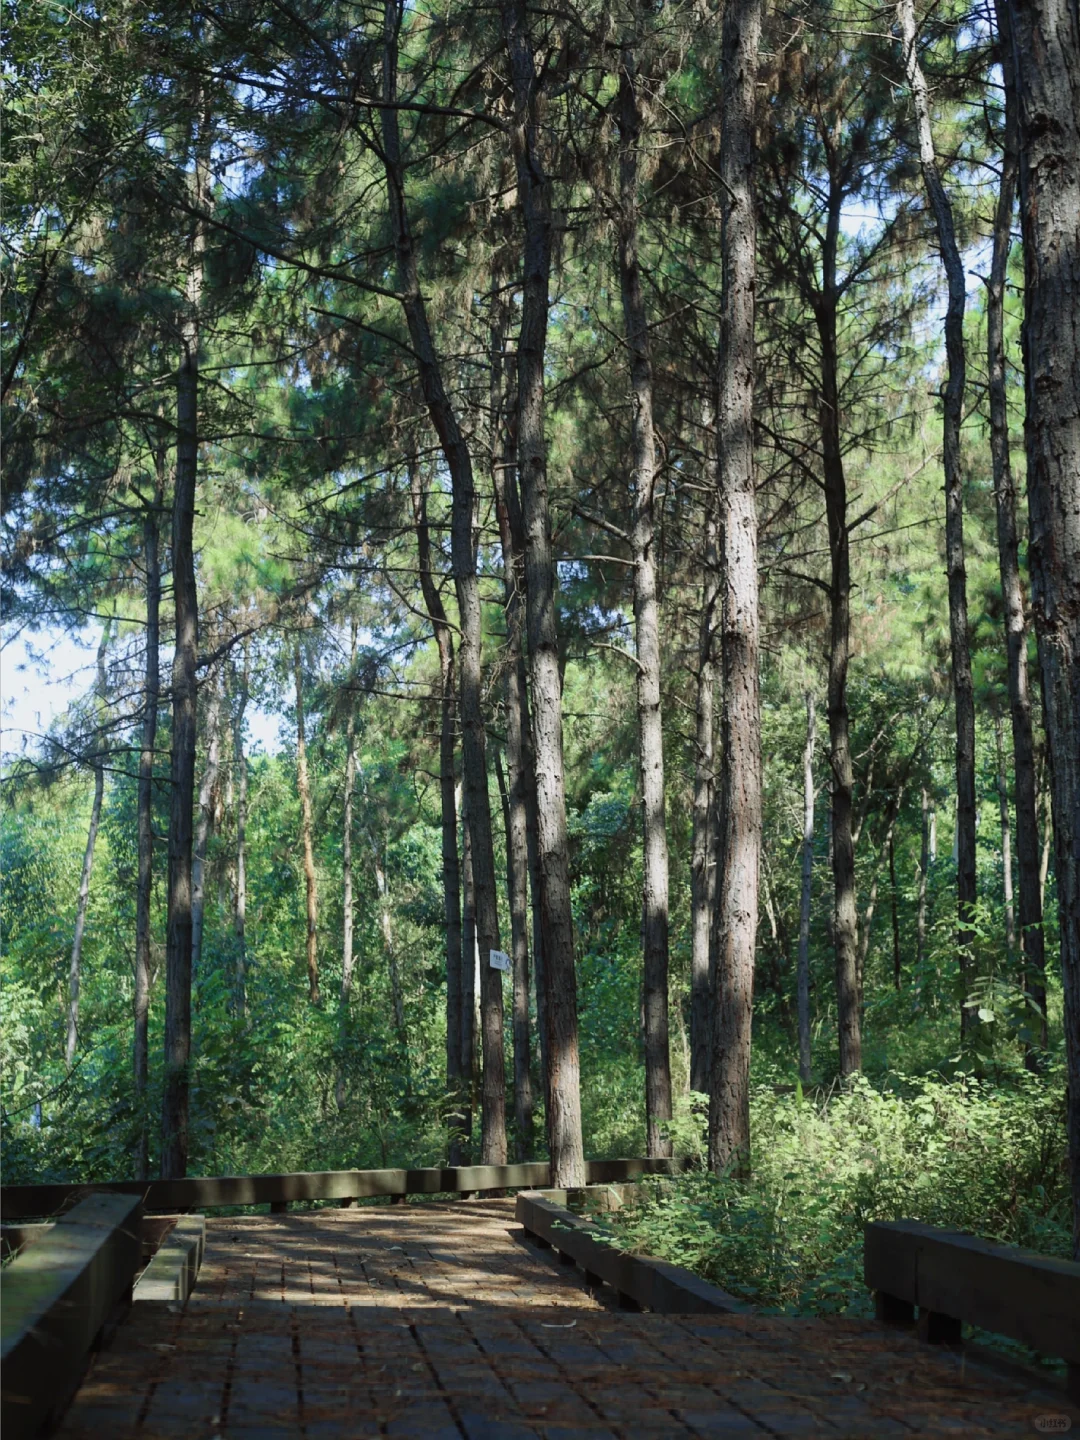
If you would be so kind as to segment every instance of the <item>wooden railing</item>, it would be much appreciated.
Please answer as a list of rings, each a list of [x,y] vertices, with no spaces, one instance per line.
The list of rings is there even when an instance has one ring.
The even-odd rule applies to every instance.
[[[1070,1395],[1080,1401],[1080,1264],[914,1222],[875,1222],[866,1227],[864,1245],[864,1273],[867,1286],[875,1293],[877,1316],[885,1324],[917,1324],[920,1337],[933,1343],[960,1343],[963,1323],[1022,1342],[1043,1355],[1066,1360]]]
[[[273,1210],[282,1210],[291,1203],[305,1201],[336,1201],[347,1205],[356,1199],[445,1193],[474,1194],[493,1190],[546,1188],[550,1183],[550,1167],[546,1161],[502,1166],[335,1171],[228,1177],[189,1177],[178,1180],[104,1182],[84,1185],[62,1184],[11,1185],[0,1188],[0,1219],[13,1222],[56,1215],[91,1193],[107,1193],[139,1196],[147,1212],[179,1212],[238,1206],[269,1204]],[[585,1162],[588,1184],[628,1182],[648,1174],[672,1174],[678,1166],[673,1160],[636,1158]]]

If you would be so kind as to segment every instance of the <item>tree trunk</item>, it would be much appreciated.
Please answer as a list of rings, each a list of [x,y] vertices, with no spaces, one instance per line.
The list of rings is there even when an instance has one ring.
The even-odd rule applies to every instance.
[[[417,260],[405,206],[404,177],[397,112],[395,108],[398,34],[403,10],[402,0],[386,0],[384,17],[383,88],[386,104],[381,117],[385,169],[397,262],[399,288],[425,401],[449,470],[452,489],[451,549],[461,637],[459,656],[460,668],[463,786],[468,798],[465,811],[472,834],[474,892],[478,943],[480,948],[483,1057],[481,1162],[487,1164],[504,1164],[506,1155],[502,974],[487,963],[490,950],[500,948],[496,884],[481,691],[481,606],[477,580],[476,497],[471,455],[446,391],[420,287]]]
[[[506,632],[505,653],[506,756],[509,779],[504,798],[506,841],[507,882],[511,925],[515,1117],[519,1161],[531,1156],[533,1149],[533,1108],[529,1021],[528,782],[526,743],[529,725],[524,646],[525,610],[520,501],[517,490],[514,443],[511,424],[516,407],[511,368],[506,356],[509,307],[498,268],[492,278],[496,291],[492,301],[490,415],[493,485],[503,558]]]
[[[77,1046],[81,973],[81,961],[93,860],[102,807],[104,784],[104,739],[100,734],[95,738],[94,789],[90,820],[77,898],[75,923],[69,970],[69,999],[65,1053],[67,1068],[72,1067]],[[105,658],[110,632],[110,622],[106,622],[97,653],[97,682],[96,687],[97,713],[95,717],[98,727],[104,722],[103,710],[106,694],[106,679]]]
[[[807,732],[803,766],[804,820],[801,871],[800,924],[797,969],[797,999],[799,1071],[801,1081],[806,1085],[812,1080],[809,955],[815,808],[815,792],[813,768],[816,734],[816,714],[813,692],[806,690]]]
[[[374,836],[369,836],[373,856],[380,915],[380,926],[387,960],[396,1035],[403,1052],[407,1050],[408,1040],[398,958],[394,936],[385,869],[381,862]]]
[[[524,0],[502,0],[502,24],[514,97],[515,121],[511,133],[525,234],[521,315],[518,352],[518,467],[523,516],[527,623],[532,685],[532,715],[535,763],[547,1051],[551,1184],[558,1188],[583,1186],[585,1178],[581,1123],[576,971],[570,889],[561,706],[562,690],[557,637],[556,575],[551,543],[544,421],[544,366],[548,317],[552,232],[550,183],[542,160],[538,110],[541,91]]]
[[[355,960],[354,941],[353,851],[353,811],[357,765],[356,739],[355,698],[351,693],[347,700],[346,743],[342,828],[342,882],[343,886],[342,949],[342,975],[339,999],[339,1054],[335,1090],[335,1101],[339,1111],[344,1109],[347,1096],[344,1062],[344,1055],[348,1026],[348,1016]],[[352,620],[349,665],[349,686],[355,680],[358,624]]]
[[[890,831],[888,845],[888,854],[890,885],[890,898],[893,944],[893,969],[894,987],[898,992],[901,988],[902,967],[901,943],[894,835]]]
[[[462,943],[461,882],[458,851],[455,761],[456,716],[456,687],[453,636],[433,573],[425,491],[419,467],[414,460],[410,465],[410,483],[419,562],[419,575],[426,609],[433,628],[439,656],[440,678],[440,783],[442,866],[447,990],[446,1015],[446,1074],[450,1110],[448,1114],[448,1151],[450,1166],[462,1165],[462,1142],[468,1128],[464,1111],[462,1047]]]
[[[1002,843],[1002,866],[1007,956],[1011,970],[1015,964],[1017,951],[1015,923],[1012,864],[1011,828],[1002,721],[1000,715],[995,715],[994,721],[997,767],[997,786]]]
[[[668,1003],[669,931],[668,856],[666,830],[658,601],[654,529],[656,466],[653,411],[653,385],[648,326],[638,254],[638,176],[642,118],[636,86],[636,60],[631,46],[622,49],[620,72],[620,162],[618,256],[625,334],[630,360],[631,406],[631,473],[632,535],[638,726],[643,828],[643,997],[645,1042],[647,1155],[671,1156],[671,1140],[664,1130],[672,1115]]]
[[[708,1094],[711,1059],[711,953],[716,891],[716,832],[714,730],[715,639],[716,607],[719,590],[716,513],[714,504],[707,505],[703,559],[704,576],[698,639],[698,668],[696,690],[692,853],[691,858],[691,1090],[700,1094]]]
[[[922,790],[922,823],[917,920],[917,945],[916,968],[921,986],[926,957],[928,881],[931,859],[931,830],[933,822],[933,814],[928,793],[924,786]]]
[[[898,0],[897,11],[907,77],[912,93],[917,123],[921,172],[948,282],[948,302],[945,319],[947,379],[944,395],[944,425],[943,440],[946,506],[946,557],[948,580],[952,670],[956,721],[957,844],[957,955],[962,985],[961,1037],[966,1040],[972,1032],[975,1014],[966,1004],[975,935],[976,867],[975,718],[967,608],[963,526],[963,484],[960,449],[966,366],[963,331],[966,290],[963,262],[956,241],[952,209],[937,166],[931,127],[928,91],[918,58],[913,0]]]
[[[220,762],[220,723],[222,699],[221,677],[217,673],[207,677],[210,693],[206,722],[206,761],[198,796],[198,814],[194,837],[192,873],[192,970],[193,982],[199,978],[203,937],[205,906],[205,866],[207,849],[213,826],[213,817],[217,796]]]
[[[146,582],[146,627],[142,732],[139,765],[137,808],[138,868],[136,902],[136,935],[133,1009],[134,1015],[133,1071],[138,1115],[135,1164],[135,1179],[149,1179],[149,1139],[146,1107],[148,1079],[148,1027],[151,973],[153,858],[153,782],[160,688],[159,664],[161,577],[160,538],[160,515],[165,489],[165,451],[158,451],[155,456],[156,468],[154,499],[144,518],[143,541]]]
[[[182,355],[177,377],[177,425],[172,528],[172,567],[175,625],[172,691],[171,797],[168,848],[168,885],[166,951],[165,1065],[163,1100],[161,1178],[183,1178],[187,1170],[190,1090],[193,812],[197,721],[198,604],[195,574],[193,536],[198,460],[199,316],[205,236],[201,222],[194,227],[189,264],[186,313],[182,327]],[[191,178],[194,204],[201,205],[206,186],[206,168],[199,136]]]
[[[294,651],[294,666],[297,736],[297,779],[301,808],[302,841],[306,896],[306,962],[310,1002],[316,1005],[320,1003],[317,948],[318,906],[317,883],[313,850],[311,793],[307,763],[301,650],[298,644]]]
[[[250,645],[245,641],[243,666],[234,725],[234,762],[236,773],[236,883],[234,913],[234,932],[236,943],[236,1001],[238,1013],[242,1016],[246,1014],[246,830],[248,785],[247,762],[244,747],[243,729],[249,696],[250,676]]]
[[[463,790],[461,803],[462,819],[461,854],[462,860],[463,916],[461,959],[461,1054],[462,1076],[465,1099],[463,1110],[463,1143],[471,1152],[472,1120],[475,1103],[477,1066],[476,1062],[477,946],[471,833],[467,813],[467,798]]]
[[[992,262],[987,297],[988,384],[999,563],[1003,600],[1009,698],[1012,733],[1018,879],[1019,931],[1024,987],[1039,1015],[1040,1045],[1026,1045],[1026,1064],[1033,1069],[1039,1065],[1038,1051],[1046,1046],[1045,948],[1039,870],[1039,843],[1033,727],[1027,665],[1027,626],[1019,564],[1017,506],[1009,443],[1004,320],[1004,309],[1019,161],[1017,102],[1009,12],[1006,0],[998,0],[996,7],[1005,104],[1005,127],[1001,174],[993,234]]]
[[[756,505],[753,442],[755,243],[756,229],[753,191],[755,103],[761,0],[729,0],[723,19],[720,182],[722,294],[720,318],[718,407],[718,506],[721,519],[723,593],[721,631],[723,690],[721,781],[724,828],[717,891],[717,939],[713,1054],[709,1123],[709,1163],[714,1172],[747,1171],[750,1163],[749,1084],[752,1003],[762,817],[762,789],[758,679],[759,630]]]
[[[1010,0],[1019,107],[1021,219],[1025,259],[1025,311],[1023,332],[1027,404],[1026,437],[1030,531],[1029,562],[1050,763],[1068,1083],[1069,1166],[1072,1186],[1074,1255],[1080,1259],[1080,500],[1080,42],[1080,19],[1066,0]]]

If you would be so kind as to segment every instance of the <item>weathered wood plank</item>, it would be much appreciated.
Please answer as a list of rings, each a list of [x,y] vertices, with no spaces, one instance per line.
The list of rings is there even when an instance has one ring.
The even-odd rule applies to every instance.
[[[133,1302],[159,1300],[182,1302],[188,1298],[195,1286],[205,1249],[206,1223],[202,1215],[180,1217],[141,1275],[133,1290]]]
[[[553,1247],[561,1256],[578,1264],[587,1274],[600,1278],[637,1306],[662,1314],[733,1314],[750,1312],[749,1306],[684,1269],[650,1257],[631,1255],[618,1249],[595,1235],[595,1227],[551,1200],[535,1193],[524,1192],[517,1195],[515,1216],[527,1231]]]
[[[46,1235],[52,1229],[52,1222],[36,1224],[32,1223],[22,1224],[4,1225],[0,1231],[0,1258],[5,1260],[20,1253]]]
[[[1080,1264],[914,1222],[876,1222],[865,1227],[864,1272],[867,1287],[880,1294],[1021,1341],[1040,1353],[1065,1359],[1072,1365],[1080,1364]]]
[[[0,1186],[0,1215],[7,1221],[53,1216],[92,1193],[108,1193],[140,1196],[146,1211],[167,1212],[199,1210],[246,1205],[283,1205],[303,1201],[339,1201],[412,1194],[459,1193],[522,1188],[543,1188],[549,1181],[550,1169],[546,1161],[515,1165],[310,1172],[247,1176],[189,1177],[177,1180],[121,1181],[87,1185],[55,1184]],[[589,1183],[617,1183],[633,1180],[647,1174],[672,1174],[676,1161],[632,1158],[586,1162]]]
[[[98,1195],[81,1202],[27,1251],[17,1256],[3,1272],[2,1343],[0,1350],[0,1390],[4,1440],[22,1440],[35,1435],[52,1412],[63,1406],[80,1380],[90,1348],[115,1307],[129,1290],[141,1256],[141,1203],[138,1197]]]

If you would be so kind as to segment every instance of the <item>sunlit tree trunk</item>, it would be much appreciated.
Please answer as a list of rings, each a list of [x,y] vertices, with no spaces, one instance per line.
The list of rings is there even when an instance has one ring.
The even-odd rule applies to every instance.
[[[797,969],[797,1012],[800,1079],[806,1084],[812,1079],[809,954],[815,810],[815,792],[813,766],[816,735],[816,714],[813,692],[806,690],[807,734],[803,760],[803,834],[801,866],[800,923]]]
[[[1027,405],[1026,436],[1030,530],[1029,563],[1049,754],[1063,990],[1068,1106],[1069,1166],[1072,1190],[1074,1255],[1080,1259],[1080,303],[1080,17],[1070,0],[1011,0],[1009,9],[1014,47],[1020,138],[1020,207],[1025,259],[1025,311],[1023,333]]]
[[[1027,1067],[1038,1068],[1040,1051],[1046,1048],[1045,948],[1039,870],[1039,843],[1035,757],[1027,656],[1027,624],[1020,571],[1016,491],[1012,472],[1009,440],[1005,340],[1005,303],[1019,162],[1017,102],[1009,11],[1005,0],[996,4],[1000,58],[1004,83],[1005,129],[997,205],[994,220],[991,269],[987,292],[988,390],[1000,578],[1002,587],[1012,741],[1018,881],[1019,936],[1025,988],[1040,1016],[1040,1045],[1026,1045]]]
[[[318,892],[313,848],[311,791],[307,761],[301,648],[297,645],[294,651],[294,669],[297,739],[297,781],[301,807],[301,832],[306,902],[306,965],[309,987],[309,998],[312,1004],[320,1004],[318,965]]]
[[[542,915],[543,971],[546,993],[549,1134],[552,1185],[561,1188],[585,1184],[581,1122],[576,973],[570,887],[562,726],[562,687],[557,640],[556,577],[551,541],[544,413],[544,377],[552,245],[551,186],[543,161],[538,110],[540,86],[525,0],[503,0],[502,24],[514,99],[515,120],[511,131],[524,231],[523,283],[518,352],[518,469],[523,515],[526,602],[537,801],[538,861]]]
[[[199,977],[202,951],[205,909],[205,870],[208,845],[212,830],[219,778],[222,693],[221,676],[216,673],[208,677],[210,693],[206,717],[206,762],[199,789],[197,815],[194,836],[192,874],[192,974],[195,981]]]
[[[952,208],[939,173],[932,134],[927,86],[918,58],[913,0],[899,0],[897,11],[907,77],[911,87],[918,130],[918,146],[923,182],[934,221],[948,288],[945,334],[947,364],[943,440],[946,506],[946,562],[948,578],[952,673],[955,704],[957,813],[957,955],[965,1001],[970,979],[976,885],[975,715],[967,608],[963,526],[963,483],[960,448],[966,365],[963,330],[966,289],[964,266],[956,240]],[[969,1037],[974,1021],[973,1008],[961,1003],[961,1036]]]
[[[723,716],[721,770],[723,832],[717,888],[717,938],[713,1048],[709,1124],[709,1163],[714,1172],[749,1169],[749,1081],[752,1004],[762,817],[762,790],[758,672],[759,628],[757,556],[757,518],[753,445],[755,244],[756,232],[753,187],[755,157],[754,124],[761,0],[729,0],[723,17],[720,188],[722,285],[717,418],[719,511],[721,526]]]
[[[77,897],[74,933],[69,965],[69,997],[65,1051],[66,1063],[69,1069],[73,1066],[78,1040],[82,952],[94,855],[103,801],[105,756],[104,751],[104,736],[99,734],[95,739],[94,788],[90,819]],[[105,657],[111,630],[111,622],[106,622],[98,648],[96,693],[97,707],[96,722],[99,727],[104,723],[104,705],[106,693],[106,678]]]
[[[649,1156],[671,1156],[671,1140],[663,1129],[672,1116],[668,1002],[669,933],[668,860],[666,828],[660,661],[660,625],[655,544],[656,449],[654,435],[652,365],[638,251],[638,183],[642,121],[633,48],[624,45],[621,53],[619,126],[620,144],[618,254],[625,333],[630,365],[631,399],[631,478],[633,577],[639,753],[643,826],[643,897],[642,914],[646,1116],[646,1149]]]

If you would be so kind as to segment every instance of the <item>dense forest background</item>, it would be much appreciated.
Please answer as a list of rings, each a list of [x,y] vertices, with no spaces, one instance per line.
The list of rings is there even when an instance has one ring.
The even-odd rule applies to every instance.
[[[690,0],[557,7],[296,3],[59,7],[16,0],[5,8],[4,599],[8,631],[34,656],[63,634],[85,645],[90,684],[45,734],[6,736],[3,779],[3,1162],[6,1181],[428,1164],[522,1156],[689,1154],[701,1168],[639,1216],[638,1239],[773,1304],[833,1308],[853,1304],[858,1226],[872,1216],[924,1217],[1068,1254],[1072,1222],[1066,1138],[1068,1015],[1043,684],[1032,621],[1025,463],[1023,164],[1008,8],[828,0],[729,1],[724,17]],[[277,746],[252,746],[251,724],[279,723]]]

